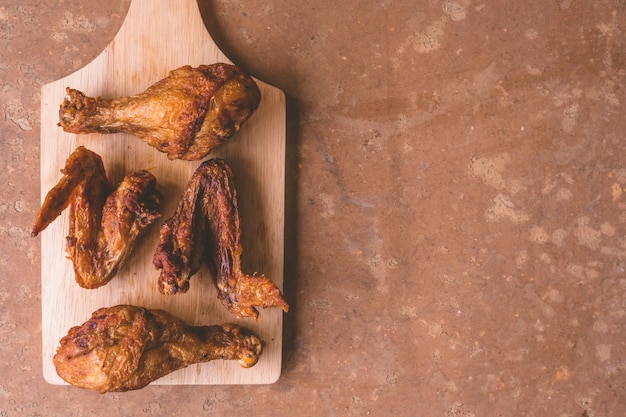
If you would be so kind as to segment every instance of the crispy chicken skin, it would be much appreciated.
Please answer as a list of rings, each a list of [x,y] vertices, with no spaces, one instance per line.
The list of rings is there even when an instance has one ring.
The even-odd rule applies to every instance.
[[[242,272],[241,264],[242,246],[240,241],[241,231],[237,197],[232,170],[224,159],[209,159],[201,164],[188,183],[180,202],[173,216],[162,225],[159,240],[153,262],[160,271],[158,286],[161,293],[166,294],[185,293],[189,287],[189,280],[199,269],[203,261],[215,267],[215,281],[218,291],[218,297],[226,308],[238,317],[251,317],[256,319],[259,313],[255,307],[281,307],[286,313],[288,306],[277,286],[266,276],[248,275]]]
[[[124,262],[145,230],[160,217],[159,209],[161,197],[157,190],[155,177],[147,171],[141,170],[126,176],[114,191],[108,179],[100,156],[80,145],[68,158],[62,171],[63,177],[48,193],[37,215],[31,235],[36,236],[58,217],[65,208],[70,207],[69,220],[69,231],[66,241],[66,251],[73,263],[77,283],[84,288],[97,288],[109,282]]]
[[[184,66],[171,71],[167,77],[155,83],[141,94],[114,99],[92,98],[75,89],[67,88],[65,98],[60,107],[59,124],[67,133],[110,133],[123,132],[136,136],[167,155],[169,159],[199,160],[236,133],[240,127],[256,110],[260,101],[260,91],[253,79],[236,66],[221,63],[196,67]]]
[[[95,311],[90,319],[80,326],[73,327],[62,339],[53,360],[58,375],[68,383],[78,387],[95,390],[100,392],[136,390],[167,374],[195,363],[206,362],[219,359],[238,361],[240,365],[247,368],[256,364],[262,352],[262,341],[236,324],[204,326],[191,326],[162,310],[153,310],[131,305],[119,305]]]

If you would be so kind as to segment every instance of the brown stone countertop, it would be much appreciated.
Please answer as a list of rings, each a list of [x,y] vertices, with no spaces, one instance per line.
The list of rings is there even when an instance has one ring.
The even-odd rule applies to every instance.
[[[40,242],[29,234],[39,203],[40,88],[86,65],[112,40],[124,19],[130,1],[61,0],[53,2],[6,0],[0,3],[0,254],[0,416],[384,416],[483,417],[496,416],[615,417],[626,415],[626,52],[626,7],[623,1],[387,0],[346,2],[324,0],[200,1],[215,40],[229,57],[254,75],[284,90],[288,98],[287,205],[285,294],[292,308],[285,316],[282,377],[274,384],[257,386],[150,386],[135,392],[100,394],[73,387],[49,385],[42,377]]]

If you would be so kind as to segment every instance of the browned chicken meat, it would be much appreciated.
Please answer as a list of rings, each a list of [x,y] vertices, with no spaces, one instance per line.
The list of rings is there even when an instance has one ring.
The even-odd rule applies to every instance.
[[[77,283],[84,288],[97,288],[109,282],[135,246],[137,241],[147,228],[159,218],[160,194],[156,189],[156,179],[150,172],[141,170],[126,176],[114,191],[110,183],[100,156],[80,145],[68,158],[62,171],[63,177],[47,194],[37,215],[31,235],[36,236],[61,214],[63,210],[69,206],[69,233],[66,239],[66,251],[73,263]]]
[[[73,327],[62,339],[53,360],[58,375],[69,384],[101,392],[134,390],[142,388],[160,377],[193,364],[215,360],[237,360],[241,366],[248,368],[256,364],[262,352],[262,341],[236,324],[204,326],[191,326],[162,310],[150,310],[137,306],[119,305],[95,311],[90,319],[80,326]]]
[[[60,107],[59,124],[67,133],[110,133],[123,132],[136,136],[165,154],[171,159],[198,160],[203,158],[213,149],[219,146],[238,131],[240,127],[256,110],[260,101],[260,91],[253,79],[236,66],[220,63],[196,67],[184,66],[170,72],[169,76],[154,84],[141,94],[114,99],[92,98],[75,89],[67,88],[66,96]]]
[[[160,292],[164,294],[174,294],[187,291],[189,287],[189,280],[199,269],[203,261],[215,267],[215,279],[219,298],[227,309],[239,317],[252,317],[256,319],[259,313],[255,307],[279,307],[288,312],[288,305],[276,285],[266,276],[248,275],[242,272],[241,259],[242,254],[240,218],[233,172],[229,165],[223,159],[210,159],[201,164],[192,177],[186,188],[174,215],[163,224],[160,231],[160,237],[154,257],[154,265],[161,270],[158,284]]]

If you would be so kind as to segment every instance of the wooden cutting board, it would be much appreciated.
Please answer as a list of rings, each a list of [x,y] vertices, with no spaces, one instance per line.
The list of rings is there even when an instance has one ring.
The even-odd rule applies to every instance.
[[[67,87],[76,88],[91,96],[116,97],[140,93],[179,66],[230,62],[210,37],[201,17],[196,0],[133,0],[126,18],[117,35],[101,54],[85,67],[64,78],[42,87],[41,144],[41,201],[61,177],[60,171],[68,157],[80,144],[101,155],[110,178],[115,185],[129,172],[139,169],[148,169],[155,175],[164,197],[162,209],[163,217],[144,237],[118,275],[106,286],[93,290],[82,289],[75,282],[71,261],[67,259],[64,250],[68,224],[66,211],[41,234],[43,371],[45,379],[52,384],[65,384],[57,375],[52,362],[59,341],[71,327],[82,324],[98,308],[125,304],[164,309],[195,326],[235,322],[252,330],[265,342],[263,355],[256,366],[245,370],[233,361],[217,361],[191,366],[164,377],[152,384],[267,384],[277,381],[281,370],[283,312],[278,309],[261,310],[258,321],[235,318],[218,302],[210,273],[206,267],[192,279],[189,291],[185,294],[162,296],[157,289],[158,272],[151,263],[161,223],[172,215],[186,183],[201,162],[171,161],[163,154],[136,138],[125,134],[103,135],[76,135],[63,132],[58,125],[58,111]],[[265,273],[282,289],[284,258],[285,124],[285,96],[279,89],[258,81],[262,96],[259,108],[239,132],[222,147],[207,157],[224,157],[233,167],[240,200],[244,272]]]

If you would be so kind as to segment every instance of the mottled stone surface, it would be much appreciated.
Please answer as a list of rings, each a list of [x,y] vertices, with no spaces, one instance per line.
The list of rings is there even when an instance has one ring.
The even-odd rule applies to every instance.
[[[229,57],[256,76],[284,90],[288,97],[287,277],[285,291],[293,309],[285,316],[284,370],[278,383],[267,386],[152,386],[136,392],[103,395],[74,388],[48,385],[42,378],[39,240],[28,236],[39,201],[39,112],[41,86],[84,66],[111,41],[123,20],[130,1],[61,0],[54,2],[5,0],[0,5],[0,155],[3,178],[0,184],[0,416],[162,416],[243,415],[268,416],[407,416],[478,417],[501,416],[614,417],[626,415],[626,187],[625,52],[626,4],[620,0],[550,0],[518,2],[499,0],[262,1],[208,0],[200,5],[212,35]]]

